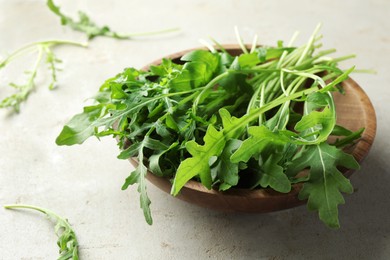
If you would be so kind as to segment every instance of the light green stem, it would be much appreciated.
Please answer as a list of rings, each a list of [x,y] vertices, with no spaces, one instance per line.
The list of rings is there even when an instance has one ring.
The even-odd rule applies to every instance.
[[[145,32],[133,33],[127,34],[123,34],[119,35],[120,37],[127,38],[127,39],[130,38],[135,37],[148,36],[161,34],[173,32],[177,32],[180,31],[180,28],[176,27],[174,28],[170,28],[161,30]]]
[[[18,57],[31,50],[32,48],[37,47],[43,45],[47,45],[51,46],[58,45],[62,45],[62,44],[78,46],[83,47],[87,47],[89,43],[83,43],[66,40],[46,40],[48,41],[43,41],[35,42],[28,44],[18,49],[12,53],[5,59],[0,63],[0,68],[4,67],[13,60]]]
[[[229,71],[227,71],[219,75],[210,81],[202,90],[194,101],[192,108],[192,111],[195,116],[196,114],[197,107],[199,103],[201,98],[206,91],[213,87],[222,79],[228,76],[229,75]]]
[[[68,221],[67,221],[60,216],[54,212],[48,209],[31,205],[23,204],[11,204],[7,205],[2,206],[6,209],[30,209],[38,211],[50,217],[53,217],[58,220],[62,220],[64,225],[71,230],[72,230],[72,228],[68,223]]]

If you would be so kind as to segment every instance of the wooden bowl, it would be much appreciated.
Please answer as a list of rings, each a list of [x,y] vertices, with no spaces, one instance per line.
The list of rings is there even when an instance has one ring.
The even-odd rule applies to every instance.
[[[190,180],[181,190],[177,198],[197,205],[203,207],[229,212],[243,212],[262,213],[276,211],[294,207],[307,203],[304,201],[299,200],[297,196],[303,184],[294,184],[290,193],[280,193],[270,189],[260,189],[250,190],[233,188],[227,191],[209,190],[200,183],[192,180]],[[353,131],[366,127],[360,140],[352,147],[347,152],[353,155],[359,163],[363,160],[368,153],[375,137],[376,129],[376,118],[374,109],[367,95],[355,81],[350,78],[342,83],[345,90],[345,96],[338,93],[334,93],[337,115],[337,123]],[[169,194],[172,187],[171,183],[168,179],[154,175],[148,171],[147,179],[156,186]],[[238,45],[224,45],[224,48],[233,55],[239,55],[241,51]],[[186,53],[195,49],[191,49],[173,54],[166,57],[177,61]],[[148,70],[150,65],[160,65],[162,58],[142,68]],[[354,172],[351,170],[344,170],[343,174],[348,177]],[[130,161],[135,167],[138,162],[132,159]]]

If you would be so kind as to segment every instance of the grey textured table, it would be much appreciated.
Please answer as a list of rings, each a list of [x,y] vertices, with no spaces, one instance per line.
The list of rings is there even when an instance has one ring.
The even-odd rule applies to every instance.
[[[127,41],[99,38],[92,41],[88,49],[65,46],[56,48],[55,52],[63,59],[63,71],[58,75],[59,89],[48,91],[45,84],[49,75],[42,73],[38,75],[38,88],[21,108],[21,114],[11,115],[5,110],[0,111],[0,204],[15,203],[34,204],[49,208],[68,218],[76,231],[80,242],[80,255],[82,259],[364,259],[390,259],[390,198],[389,194],[390,176],[389,132],[390,70],[390,0],[364,1],[258,1],[147,1],[66,1],[57,0],[67,14],[85,9],[99,24],[107,24],[119,31],[144,31],[179,26],[182,33]],[[355,53],[359,56],[344,66],[355,64],[360,68],[377,69],[378,75],[354,74],[353,78],[360,84],[370,97],[377,111],[378,131],[374,146],[358,172],[350,178],[357,191],[352,196],[346,196],[346,204],[340,207],[341,230],[334,231],[323,226],[315,213],[309,212],[303,207],[264,215],[225,214],[204,209],[182,202],[149,185],[154,225],[149,227],[143,219],[136,190],[120,191],[121,184],[132,169],[128,162],[115,159],[118,152],[114,139],[90,139],[83,146],[57,147],[54,142],[63,125],[73,114],[77,113],[105,79],[130,66],[138,68],[151,61],[176,51],[199,46],[198,39],[211,36],[224,43],[235,43],[233,26],[238,25],[244,38],[249,42],[254,33],[258,33],[260,42],[271,45],[280,39],[288,40],[295,30],[301,30],[299,44],[304,42],[318,22],[323,22],[324,46],[337,48],[339,55]],[[83,35],[60,26],[58,18],[49,12],[43,0],[0,0],[0,56],[32,41],[51,39],[86,40]],[[54,259],[57,255],[56,237],[53,232],[53,224],[37,213],[0,210],[0,259]],[[0,97],[6,93],[6,82],[17,79],[19,66],[15,66],[0,72]]]

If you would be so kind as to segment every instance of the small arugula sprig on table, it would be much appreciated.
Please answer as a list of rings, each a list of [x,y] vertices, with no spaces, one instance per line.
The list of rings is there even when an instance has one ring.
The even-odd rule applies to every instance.
[[[87,43],[82,43],[63,40],[51,40],[47,41],[35,42],[24,46],[18,49],[9,55],[4,60],[0,60],[0,70],[17,58],[24,55],[32,53],[37,53],[36,61],[30,71],[26,71],[28,77],[25,83],[21,84],[10,83],[9,85],[14,88],[17,92],[0,101],[0,108],[5,108],[10,107],[14,109],[14,111],[19,112],[21,103],[27,100],[30,94],[35,88],[35,79],[39,69],[43,62],[47,64],[51,74],[51,81],[49,85],[50,90],[54,89],[57,81],[57,72],[58,70],[57,65],[62,62],[55,54],[52,49],[54,47],[60,45],[70,45],[82,47],[86,47]]]
[[[52,12],[61,18],[61,25],[68,26],[74,30],[78,31],[83,32],[87,35],[88,39],[92,39],[99,36],[108,37],[119,39],[128,39],[139,36],[146,36],[159,34],[172,32],[180,30],[177,28],[171,28],[163,30],[156,31],[126,34],[118,33],[113,31],[107,26],[99,26],[93,21],[91,19],[85,12],[80,11],[78,12],[79,20],[77,21],[62,12],[61,11],[59,6],[55,4],[53,0],[47,0],[47,5]]]
[[[352,144],[360,135],[363,130],[352,132],[336,124],[336,112],[332,92],[342,91],[341,84],[355,68],[344,71],[338,68],[338,62],[349,57],[331,58],[326,55],[333,53],[334,49],[320,50],[321,44],[318,26],[307,43],[299,47],[292,47],[295,36],[286,47],[280,40],[277,47],[259,47],[255,41],[249,51],[238,36],[243,53],[234,57],[220,45],[218,50],[197,50],[187,53],[178,60],[163,59],[161,64],[152,66],[146,71],[129,68],[104,83],[97,94],[95,105],[85,107],[82,113],[74,116],[62,130],[55,142],[59,145],[81,144],[91,136],[100,137],[110,135],[116,137],[121,151],[118,158],[125,159],[136,157],[139,164],[126,180],[123,189],[133,184],[138,184],[140,201],[147,223],[151,224],[150,201],[147,194],[145,180],[148,168],[155,175],[173,179],[171,194],[176,195],[191,178],[197,180],[209,189],[227,190],[235,187],[252,189],[259,188],[270,188],[282,193],[288,193],[293,183],[304,183],[298,198],[308,200],[308,208],[319,212],[320,219],[329,227],[339,227],[338,214],[338,205],[344,203],[342,193],[353,193],[353,188],[348,179],[339,171],[338,167],[357,169],[359,165],[352,155],[347,154],[341,150],[342,146]],[[336,143],[327,143],[328,138],[333,135],[341,137]],[[306,175],[299,174],[305,169],[310,169]]]
[[[68,220],[63,218],[51,210],[31,205],[17,204],[14,205],[5,205],[4,208],[9,209],[29,209],[33,210],[38,211],[44,214],[50,219],[56,222],[55,228],[55,232],[58,238],[57,244],[59,248],[59,254],[58,260],[68,260],[66,259],[79,260],[78,253],[78,242],[74,231],[68,221]]]

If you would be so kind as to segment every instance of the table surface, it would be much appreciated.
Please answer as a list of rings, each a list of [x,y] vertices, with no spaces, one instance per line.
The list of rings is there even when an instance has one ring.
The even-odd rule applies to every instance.
[[[88,49],[66,46],[56,48],[55,52],[63,61],[63,70],[58,75],[58,88],[53,91],[47,89],[49,76],[43,66],[38,74],[36,90],[22,106],[20,114],[13,114],[6,110],[0,111],[0,204],[20,203],[37,205],[51,209],[68,218],[76,231],[80,244],[80,259],[388,259],[390,252],[390,198],[388,194],[390,179],[390,143],[389,134],[390,68],[389,62],[390,54],[390,0],[358,1],[311,1],[307,0],[287,1],[255,0],[181,1],[177,0],[161,1],[142,0],[134,1],[58,1],[65,13],[74,14],[79,10],[84,10],[100,24],[108,24],[117,31],[136,32],[180,26],[181,32],[162,36],[129,40],[97,38],[90,42]],[[128,162],[117,159],[118,149],[113,138],[90,139],[80,146],[60,147],[53,142],[65,123],[88,102],[87,98],[92,97],[102,82],[127,67],[140,67],[158,58],[180,50],[200,46],[198,39],[211,36],[223,43],[235,43],[234,26],[238,26],[245,41],[250,43],[254,33],[258,34],[260,43],[271,45],[280,39],[288,40],[296,29],[301,32],[298,43],[304,43],[318,22],[323,22],[324,47],[336,47],[339,55],[357,54],[357,58],[344,64],[345,68],[353,64],[362,69],[376,69],[377,75],[357,73],[352,76],[366,92],[373,103],[377,114],[378,130],[374,146],[360,169],[350,178],[357,192],[345,197],[346,203],[339,208],[341,226],[339,230],[328,229],[319,221],[316,213],[310,212],[303,207],[267,214],[226,214],[197,207],[178,200],[148,184],[154,223],[151,227],[146,224],[139,206],[138,194],[134,186],[123,192],[120,187],[132,168]],[[86,40],[84,35],[61,26],[58,18],[49,11],[43,0],[0,0],[0,57],[27,43],[49,39]],[[0,259],[55,259],[58,254],[53,224],[37,212],[0,210]],[[21,70],[34,60],[32,56],[0,71],[0,99],[8,93],[7,82],[23,80]]]

